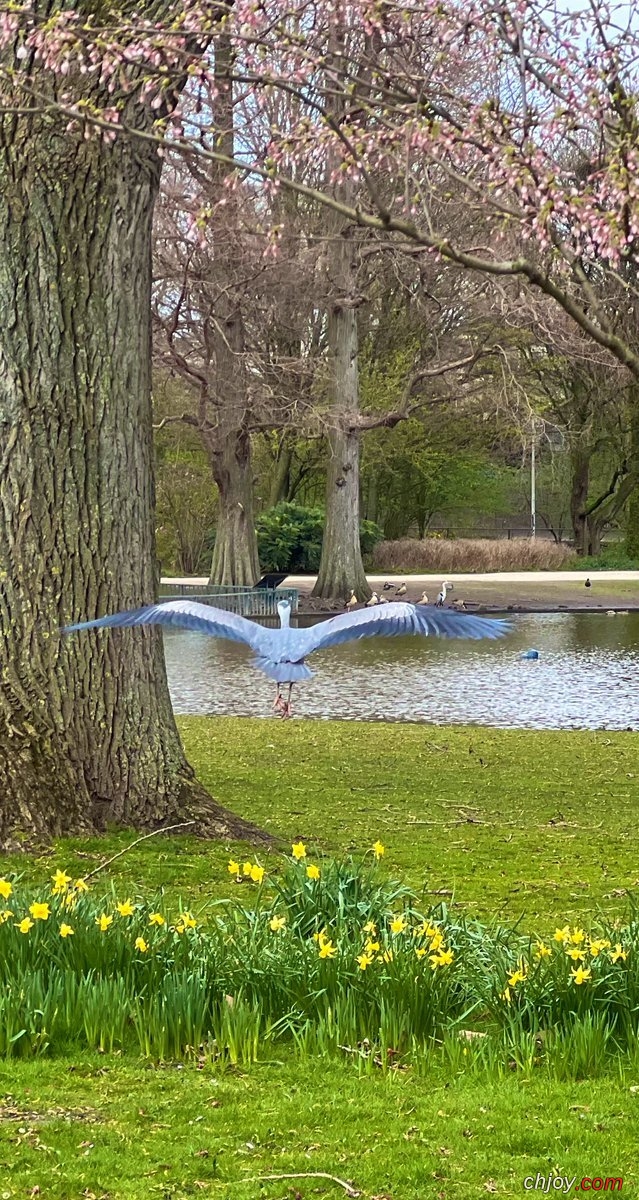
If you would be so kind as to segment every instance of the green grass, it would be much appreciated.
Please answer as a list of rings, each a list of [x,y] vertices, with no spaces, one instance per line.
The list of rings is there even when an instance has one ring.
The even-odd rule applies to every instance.
[[[601,1077],[562,1083],[545,1070],[496,1076],[435,1067],[422,1077],[416,1070],[360,1076],[351,1061],[294,1060],[289,1049],[274,1044],[250,1070],[147,1064],[128,1056],[86,1056],[0,1063],[0,1198],[174,1200],[199,1195],[240,1200],[330,1197],[346,1194],[327,1180],[242,1182],[260,1175],[320,1171],[352,1180],[368,1200],[460,1200],[488,1195],[521,1196],[523,1178],[536,1172],[624,1177],[624,1195],[638,1182],[639,1066],[626,1059]],[[378,836],[385,843],[388,874],[431,892],[454,891],[454,911],[546,932],[567,920],[588,920],[601,908],[612,917],[622,914],[639,876],[636,854],[637,742],[634,734],[530,733],[370,724],[188,719],[179,722],[191,761],[222,803],[280,835],[287,848],[299,836],[325,854],[366,850]],[[158,836],[136,847],[108,869],[120,895],[166,888],[167,901],[197,909],[236,890],[225,863],[244,848]],[[132,841],[133,834],[120,833],[89,841],[67,841],[36,857],[3,861],[2,870],[18,869],[30,883],[47,880],[57,865],[82,875]]]
[[[270,1182],[241,1182],[261,1175],[321,1171],[352,1181],[365,1197],[392,1200],[464,1200],[496,1191],[498,1195],[521,1197],[524,1177],[556,1170],[563,1175],[623,1176],[623,1195],[632,1195],[639,1176],[639,1100],[632,1078],[559,1084],[540,1077],[493,1080],[466,1074],[451,1080],[442,1075],[421,1079],[408,1072],[386,1077],[359,1077],[354,1067],[319,1060],[303,1065],[285,1059],[222,1075],[174,1065],[159,1069],[98,1058],[0,1065],[0,1196],[62,1200],[92,1196],[120,1200],[177,1200],[198,1195],[239,1200],[344,1197],[343,1190],[323,1179]]]
[[[323,854],[365,851],[378,837],[385,843],[388,872],[419,889],[424,883],[435,901],[439,893],[453,891],[456,911],[486,919],[521,920],[524,927],[544,933],[558,922],[584,918],[600,909],[613,916],[626,908],[624,892],[639,883],[639,864],[636,854],[636,823],[639,770],[636,733],[530,732],[356,723],[187,718],[179,722],[189,757],[220,802],[280,836],[287,848],[299,836]],[[225,869],[230,854],[241,854],[243,847],[207,843],[184,837],[158,837],[141,844],[108,869],[123,894],[142,887],[147,894],[162,886],[196,911],[213,898],[236,890]],[[133,840],[129,832],[86,841],[66,841],[36,858],[5,861],[31,881],[48,879],[56,865],[82,875]]]

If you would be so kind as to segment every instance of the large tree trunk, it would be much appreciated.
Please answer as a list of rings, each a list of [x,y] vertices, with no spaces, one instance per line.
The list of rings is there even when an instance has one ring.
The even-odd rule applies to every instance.
[[[626,552],[631,558],[639,559],[639,489],[637,486],[628,500],[626,512],[626,522],[625,545]],[[630,410],[630,460],[631,468],[639,481],[639,386],[634,385],[630,390],[629,398]]]
[[[196,782],[181,747],[169,701],[160,633],[142,629],[59,637],[62,623],[153,601],[156,583],[152,482],[150,383],[150,234],[160,166],[152,149],[120,139],[112,147],[66,133],[64,119],[4,117],[0,121],[0,620],[3,638],[2,686],[0,692],[0,842],[91,832],[111,823],[148,829],[195,817],[199,831],[231,834],[248,828],[219,808]]]
[[[570,510],[575,550],[580,556],[588,553],[588,527],[586,511],[589,487],[589,453],[587,448],[578,443],[573,445],[570,456],[571,468],[571,483]]]
[[[250,439],[246,432],[232,431],[226,438],[221,449],[217,449],[218,437],[215,451],[209,448],[212,471],[219,491],[219,510],[216,528],[216,537],[209,582],[214,585],[228,584],[252,587],[259,578],[260,571],[253,511],[253,484]]]

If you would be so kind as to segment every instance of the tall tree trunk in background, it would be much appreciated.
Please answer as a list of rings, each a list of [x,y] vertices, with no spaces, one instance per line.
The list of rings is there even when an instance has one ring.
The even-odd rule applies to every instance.
[[[625,546],[626,552],[632,559],[639,559],[639,488],[635,488],[628,502],[626,512],[626,523]],[[631,464],[639,479],[639,387],[633,385],[630,390],[630,456]]]
[[[66,117],[0,117],[0,470],[0,622],[3,644],[0,702],[0,844],[11,845],[22,837],[42,839],[103,829],[109,823],[146,829],[195,817],[201,832],[239,833],[248,828],[218,807],[196,781],[183,753],[170,706],[160,632],[140,629],[59,637],[60,624],[153,601],[156,587],[151,441],[150,346],[151,219],[159,178],[158,158],[151,147],[120,139],[112,147],[65,132]]]
[[[218,435],[215,440],[215,448],[207,445],[212,472],[219,491],[219,510],[216,528],[216,536],[209,583],[252,586],[257,582],[260,572],[253,511],[253,482],[250,439],[248,433],[231,430],[220,449]]]
[[[244,323],[241,305],[234,286],[237,246],[234,238],[230,237],[226,220],[221,215],[214,230],[216,303],[210,330],[210,339],[215,361],[215,408],[217,416],[215,430],[208,426],[205,440],[219,494],[219,510],[216,528],[216,538],[209,583],[253,586],[260,577],[259,561],[254,516],[250,434],[246,425],[248,413]],[[230,39],[222,33],[215,43],[215,74],[218,92],[215,120],[217,148],[229,158],[234,154],[234,116],[232,74],[233,58]],[[223,197],[232,203],[227,183],[231,169],[220,163],[212,168],[213,203]]]
[[[586,511],[589,487],[589,449],[578,441],[572,444],[570,453],[571,477],[570,511],[575,549],[580,556],[588,553],[588,535]]]
[[[327,254],[328,280],[328,325],[327,332],[331,398],[330,427],[327,437],[328,451],[325,524],[320,565],[313,596],[329,599],[348,598],[352,588],[361,602],[370,598],[371,592],[364,570],[360,546],[359,439],[356,423],[359,410],[358,331],[357,315],[358,255],[354,227],[348,226],[337,213],[327,218],[327,233],[330,240]],[[351,204],[355,198],[353,183],[345,182],[335,188],[337,197]],[[338,95],[332,102],[336,119],[343,119],[347,109],[346,95]],[[333,52],[339,60],[342,34],[337,26],[333,35]],[[329,162],[329,178],[334,164]]]

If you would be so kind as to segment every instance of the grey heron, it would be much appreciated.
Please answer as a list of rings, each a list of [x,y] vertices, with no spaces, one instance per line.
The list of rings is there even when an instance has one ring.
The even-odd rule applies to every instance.
[[[436,607],[442,607],[445,602],[448,590],[454,590],[454,586],[449,582],[443,581],[441,590],[438,595],[436,603]]]
[[[187,599],[177,599],[66,626],[61,632],[65,634],[92,629],[155,625],[177,626],[248,645],[254,652],[254,665],[278,684],[273,707],[285,717],[290,716],[292,690],[295,683],[313,677],[304,660],[315,651],[370,636],[394,636],[411,634],[494,639],[505,635],[510,629],[508,622],[450,612],[404,602],[396,602],[346,612],[306,628],[290,628],[291,604],[284,599],[278,603],[280,629],[264,627],[239,615]],[[283,699],[282,685],[288,685],[288,697]]]

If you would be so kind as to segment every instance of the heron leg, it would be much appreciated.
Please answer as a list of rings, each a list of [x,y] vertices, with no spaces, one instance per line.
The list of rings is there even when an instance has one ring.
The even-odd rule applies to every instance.
[[[273,705],[273,709],[285,715],[285,702],[281,692],[282,685],[278,682],[276,696]]]
[[[291,717],[292,713],[292,694],[294,683],[288,683],[288,696],[286,700],[282,699],[282,716],[285,718]]]

